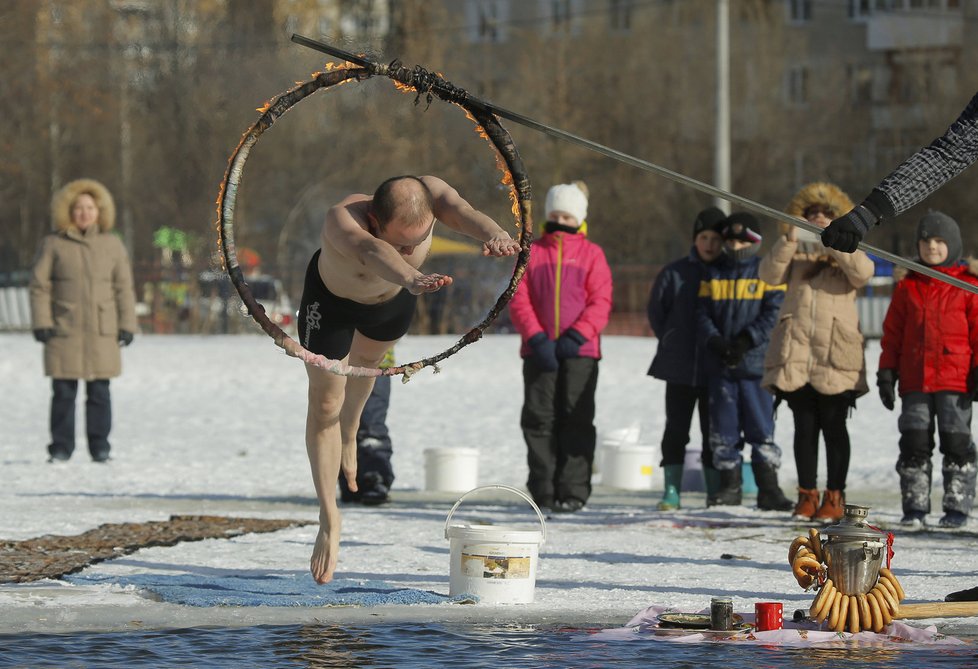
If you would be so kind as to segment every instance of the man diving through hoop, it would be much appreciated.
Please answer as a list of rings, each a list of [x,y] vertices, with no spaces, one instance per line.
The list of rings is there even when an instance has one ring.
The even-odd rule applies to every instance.
[[[373,195],[352,194],[328,210],[321,235],[321,246],[308,265],[299,316],[300,344],[311,352],[355,366],[377,367],[390,347],[406,333],[414,315],[416,296],[452,285],[451,276],[424,273],[419,269],[430,250],[435,220],[483,243],[483,256],[515,256],[520,250],[519,244],[488,216],[475,209],[444,181],[432,176],[398,176],[383,182]],[[356,435],[361,412],[374,384],[374,377],[340,376],[306,364],[309,383],[305,441],[320,510],[320,526],[310,564],[311,574],[319,585],[330,581],[336,568],[341,524],[335,489],[341,471],[352,492],[357,492],[357,452]]]

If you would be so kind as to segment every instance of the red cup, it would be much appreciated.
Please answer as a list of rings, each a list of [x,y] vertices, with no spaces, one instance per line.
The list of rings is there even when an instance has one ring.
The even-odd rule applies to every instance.
[[[766,631],[783,629],[783,605],[779,602],[760,602],[755,604],[755,625],[757,631]]]

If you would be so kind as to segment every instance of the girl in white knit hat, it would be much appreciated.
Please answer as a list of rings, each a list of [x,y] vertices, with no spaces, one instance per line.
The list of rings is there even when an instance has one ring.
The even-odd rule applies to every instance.
[[[588,197],[583,183],[553,185],[545,200],[546,221],[542,236],[533,242],[526,273],[510,305],[512,321],[521,335],[525,398],[520,422],[528,450],[529,477],[526,486],[537,504],[557,512],[573,512],[582,509],[591,492],[590,480],[596,440],[594,420],[601,332],[608,323],[612,302],[612,275],[602,249],[587,238]]]

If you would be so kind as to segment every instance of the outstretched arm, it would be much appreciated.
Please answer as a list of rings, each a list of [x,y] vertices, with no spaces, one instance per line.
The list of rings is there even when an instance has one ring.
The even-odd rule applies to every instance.
[[[424,274],[406,262],[393,246],[375,237],[368,232],[367,209],[368,195],[351,195],[328,210],[320,239],[324,247],[330,246],[342,255],[358,262],[375,275],[389,282],[406,288],[413,294],[432,292],[452,283],[451,277],[438,274]]]
[[[831,223],[821,235],[824,246],[852,253],[870,228],[905,211],[922,200],[978,160],[978,95],[977,93],[944,134],[908,158],[876,186],[861,204]]]
[[[433,195],[435,217],[451,228],[483,243],[482,255],[501,256],[511,256],[520,252],[520,245],[490,217],[474,208],[452,187],[443,180],[433,176],[425,176],[420,178]]]

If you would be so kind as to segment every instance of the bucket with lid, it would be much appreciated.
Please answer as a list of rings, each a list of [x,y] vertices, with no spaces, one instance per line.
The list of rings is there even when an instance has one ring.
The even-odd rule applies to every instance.
[[[605,451],[602,461],[602,484],[611,487],[629,490],[651,490],[654,465],[657,459],[657,449],[653,446],[637,444],[620,444]]]
[[[480,602],[506,604],[533,603],[540,545],[546,540],[546,525],[543,515],[531,498],[517,488],[495,484],[478,487],[463,494],[453,506],[446,519],[445,536],[450,542],[450,596],[465,594],[478,595]],[[502,490],[520,497],[530,505],[536,513],[540,526],[540,530],[484,524],[451,524],[452,518],[463,501],[472,494],[491,489]]]
[[[478,449],[472,448],[456,447],[458,448],[430,448],[424,450],[425,470],[425,489],[429,491],[462,492],[476,488],[478,479]]]
[[[821,532],[826,538],[823,551],[828,568],[828,576],[841,593],[851,595],[866,594],[876,585],[885,550],[886,543],[884,534],[866,523],[869,507],[845,504],[843,520]]]

